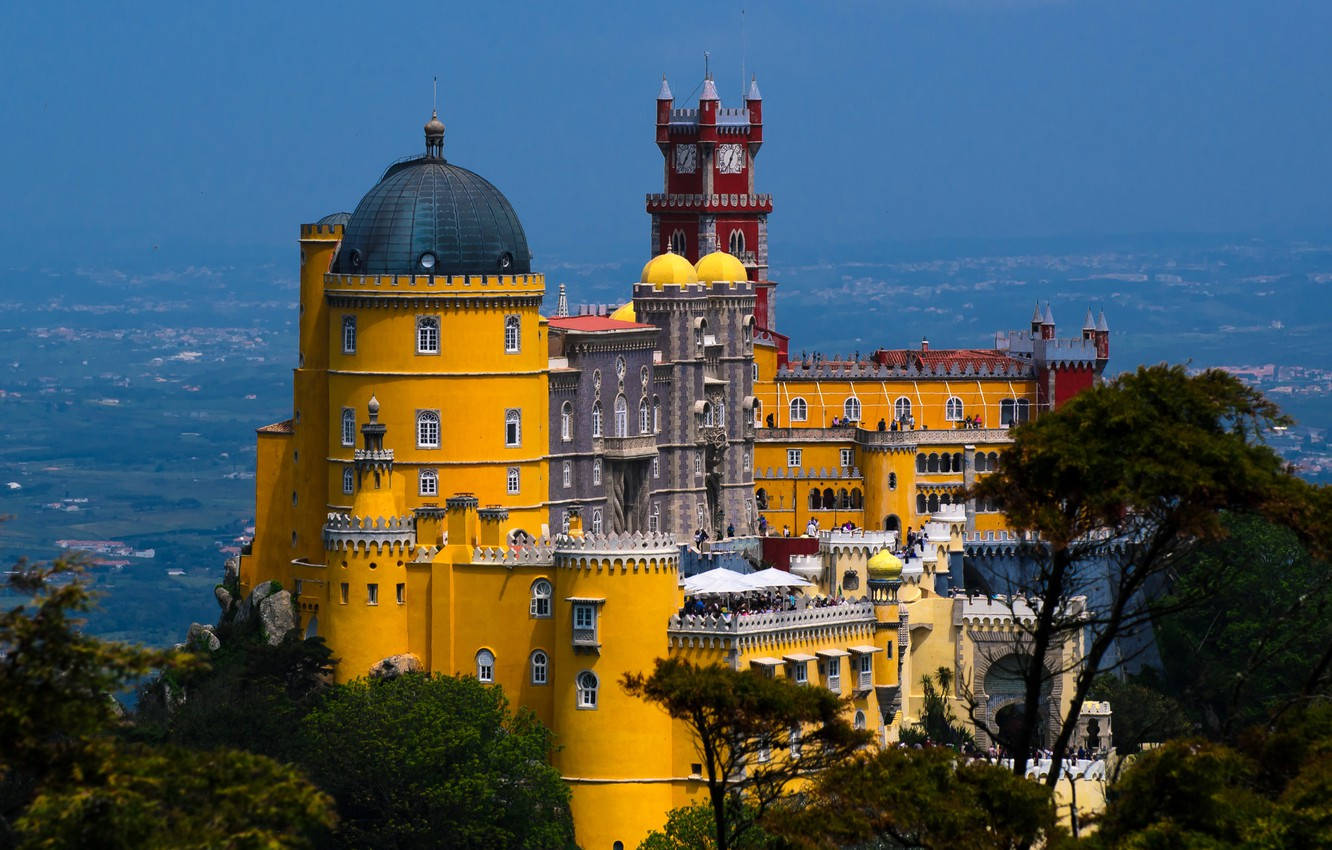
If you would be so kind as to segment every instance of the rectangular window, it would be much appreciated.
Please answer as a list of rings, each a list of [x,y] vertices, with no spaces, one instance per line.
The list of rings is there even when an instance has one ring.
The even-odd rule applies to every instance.
[[[343,473],[343,494],[351,494],[354,490],[354,473],[352,467],[345,467]]]
[[[701,475],[703,471],[702,466],[702,457],[701,453],[696,453],[694,457],[694,469],[695,475]]]
[[[572,613],[572,643],[574,647],[581,647],[598,648],[596,603],[581,602],[573,604]]]
[[[367,605],[378,605],[378,584],[367,584]]]
[[[854,460],[854,453],[852,449],[840,449],[840,456],[841,466],[844,468],[849,468],[853,466]]]
[[[652,478],[660,478],[660,458],[654,455],[652,462]]]
[[[504,344],[506,353],[517,353],[520,349],[520,318],[516,315],[510,315],[505,317],[504,331]]]
[[[439,320],[434,317],[417,317],[417,354],[439,354]]]
[[[859,680],[858,684],[859,690],[866,691],[872,689],[872,663],[873,659],[871,654],[866,653],[858,656],[857,660],[858,676]]]
[[[437,473],[433,470],[421,470],[419,474],[419,495],[424,496],[436,496],[438,493],[438,480]]]
[[[827,660],[826,665],[826,685],[827,689],[835,693],[840,693],[841,686],[840,665],[841,658],[833,657]]]
[[[357,339],[357,332],[356,317],[352,315],[344,315],[342,319],[342,349],[344,354],[354,354],[356,351]]]
[[[807,662],[802,661],[791,663],[791,678],[798,684],[808,684]]]
[[[567,460],[562,462],[562,485],[565,489],[571,487],[572,481],[572,462]]]
[[[792,759],[797,759],[801,757],[802,745],[802,728],[798,725],[793,725],[790,730],[790,736],[789,740],[790,750],[790,755]]]
[[[340,600],[341,604],[348,604],[349,598],[349,584],[345,582],[340,584]]]
[[[649,523],[648,528],[649,532],[655,533],[660,531],[660,516],[658,506],[654,505],[651,513],[649,517]]]
[[[589,604],[576,604],[573,609],[574,629],[590,629],[594,628],[595,620],[595,609],[593,605]]]
[[[787,449],[787,466],[793,468],[799,468],[802,464],[802,449]]]
[[[519,468],[515,467],[510,467],[507,471],[507,492],[510,494],[518,494],[520,491],[520,475]]]
[[[750,454],[746,451],[743,456],[743,471],[749,472],[751,468],[751,461]]]
[[[405,604],[405,583],[397,583],[395,588],[396,596],[396,602],[400,605]]]

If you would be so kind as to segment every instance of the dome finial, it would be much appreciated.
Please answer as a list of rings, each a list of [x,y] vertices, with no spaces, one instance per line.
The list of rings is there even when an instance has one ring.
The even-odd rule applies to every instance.
[[[445,124],[438,118],[437,107],[437,75],[434,79],[434,103],[432,107],[432,118],[426,123],[424,128],[426,140],[426,157],[443,158],[443,146],[445,131]]]

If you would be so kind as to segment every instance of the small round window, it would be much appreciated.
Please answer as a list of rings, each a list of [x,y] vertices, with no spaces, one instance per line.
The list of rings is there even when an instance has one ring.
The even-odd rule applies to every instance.
[[[497,262],[498,268],[502,271],[506,271],[513,266],[513,255],[509,252],[502,252],[499,256]]]
[[[419,264],[422,269],[428,272],[432,272],[435,268],[437,260],[436,255],[431,252],[424,252],[419,259]]]
[[[362,266],[362,256],[359,250],[353,249],[349,253],[348,257],[351,268],[358,269]]]

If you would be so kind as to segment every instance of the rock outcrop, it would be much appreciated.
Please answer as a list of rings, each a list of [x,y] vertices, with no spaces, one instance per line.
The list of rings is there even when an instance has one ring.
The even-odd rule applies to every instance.
[[[404,653],[385,658],[373,665],[369,672],[369,677],[383,679],[396,677],[406,673],[421,672],[424,668],[420,659],[417,655],[410,653]]]

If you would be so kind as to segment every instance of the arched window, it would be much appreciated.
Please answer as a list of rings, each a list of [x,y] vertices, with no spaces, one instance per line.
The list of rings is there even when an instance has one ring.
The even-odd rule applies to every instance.
[[[482,649],[476,653],[476,676],[479,681],[485,683],[494,683],[494,672],[495,656],[490,650]]]
[[[925,473],[927,470],[927,456],[924,454],[917,454],[916,459],[916,469],[918,473]]]
[[[355,411],[351,408],[344,408],[342,412],[341,427],[341,442],[343,446],[353,446],[355,443]]]
[[[952,458],[952,471],[955,473],[960,473],[964,471],[964,457],[962,453],[953,453]]]
[[[1030,404],[1027,399],[1009,399],[1000,400],[1000,425],[1007,426],[1021,424],[1027,422],[1029,418]]]
[[[930,513],[935,513],[939,511],[939,499],[938,494],[933,493],[929,495],[927,503],[927,508]]]
[[[712,403],[704,402],[703,406],[702,421],[702,425],[705,427],[712,427],[714,424],[714,415]]]
[[[506,353],[517,353],[520,349],[520,318],[515,315],[510,315],[505,317],[504,328],[504,344]]]
[[[762,427],[762,405],[761,401],[755,400],[753,404],[753,423],[755,427]]]
[[[905,396],[900,396],[894,403],[894,417],[901,423],[907,422],[911,417],[912,408],[910,399]]]
[[[982,452],[976,452],[974,459],[975,472],[981,472],[986,471],[986,455]]]
[[[946,403],[945,418],[949,421],[961,421],[964,417],[963,401],[958,397],[950,397]]]
[[[562,485],[565,489],[571,487],[572,481],[572,462],[568,460],[562,461]]]
[[[593,460],[592,473],[592,482],[594,486],[600,486],[601,482],[601,458],[597,458]]]
[[[654,503],[649,518],[649,531],[655,533],[660,531],[660,506]]]
[[[929,453],[927,460],[927,473],[937,473],[940,471],[939,464],[939,455],[936,453]]]
[[[418,480],[418,491],[420,496],[436,496],[438,493],[438,478],[435,470],[427,469],[419,471]]]
[[[1015,416],[1015,421],[1020,424],[1029,421],[1030,403],[1028,399],[1019,399],[1016,401]]]
[[[951,504],[951,495],[947,492],[941,493],[939,501],[941,508],[945,508]]]
[[[592,410],[592,437],[602,437],[602,410],[600,402],[596,401],[593,405]]]
[[[850,493],[850,508],[857,511],[863,507],[863,502],[862,491],[858,488],[853,488]]]
[[[655,433],[660,433],[661,427],[660,423],[661,405],[658,396],[653,396],[652,419],[652,431]]]
[[[536,685],[548,685],[549,661],[547,654],[541,650],[536,650],[530,655],[531,684]]]
[[[592,513],[592,533],[599,535],[602,533],[603,526],[602,517],[602,511],[599,509],[594,509]]]
[[[791,399],[789,409],[791,422],[803,422],[807,420],[808,412],[808,407],[806,402],[803,398],[798,397]]]
[[[552,584],[547,579],[539,579],[532,583],[529,610],[529,615],[534,618],[549,618],[551,614],[551,603],[553,592]]]
[[[352,467],[348,466],[343,469],[343,490],[344,494],[351,494],[354,490],[354,473]]]
[[[430,410],[428,411],[419,411],[417,415],[417,442],[418,448],[438,448],[440,444],[440,417],[438,411]]]
[[[576,679],[577,695],[577,708],[582,709],[597,709],[597,704],[599,683],[596,675],[591,671],[581,671]]]
[[[342,337],[343,353],[348,354],[353,354],[356,352],[357,338],[357,330],[356,317],[353,315],[344,315],[342,321],[342,327],[343,333]]]
[[[822,499],[822,507],[826,510],[831,510],[835,508],[836,504],[836,497],[832,488],[827,488],[823,490]]]
[[[718,427],[725,428],[726,424],[725,407],[725,401],[718,397],[715,402],[715,422]]]
[[[861,403],[859,399],[853,396],[846,399],[844,403],[844,416],[848,421],[855,422],[859,422],[861,418]]]
[[[810,510],[817,510],[821,508],[821,495],[820,491],[816,486],[809,491],[808,506]]]
[[[671,234],[670,250],[677,254],[684,255],[687,249],[687,245],[685,232],[681,229],[677,229]]]
[[[756,504],[759,510],[763,510],[767,508],[768,498],[765,488],[758,488],[755,493]]]
[[[417,331],[416,336],[418,354],[439,354],[439,320],[434,317],[417,317]]]
[[[916,501],[916,510],[918,514],[924,514],[928,511],[927,497],[923,494],[918,494]]]
[[[839,510],[844,510],[849,509],[851,505],[849,492],[846,488],[842,488],[838,491],[837,498],[837,506]]]
[[[507,493],[512,494],[518,494],[520,491],[520,471],[518,467],[510,467],[507,469],[506,480]]]
[[[574,424],[574,417],[573,406],[571,402],[565,401],[561,407],[561,417],[560,421],[561,437],[563,441],[571,441],[573,438]]]
[[[614,405],[614,435],[617,437],[626,437],[628,434],[627,401],[623,395],[618,395],[615,400]]]
[[[890,490],[895,490],[897,486],[897,474],[894,472],[890,472],[888,478],[888,485]]]
[[[864,711],[858,710],[855,712],[853,724],[856,730],[866,730],[866,716]]]
[[[729,239],[729,253],[737,257],[745,251],[745,238],[743,233],[740,229],[735,229],[730,232]]]
[[[753,340],[755,321],[754,317],[751,315],[745,318],[742,323],[742,344],[749,346]]]
[[[992,451],[988,456],[987,469],[990,471],[997,471],[999,467],[999,455]]]
[[[639,434],[651,434],[651,422],[648,402],[645,396],[640,400],[639,411]]]
[[[505,434],[506,446],[513,447],[521,445],[521,412],[517,409],[507,409],[505,415]]]

